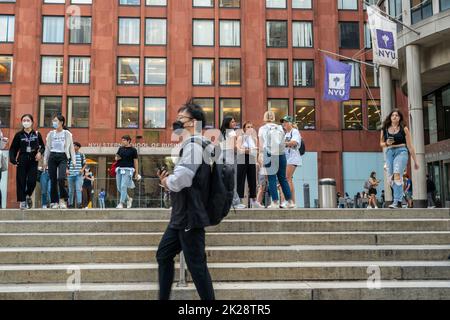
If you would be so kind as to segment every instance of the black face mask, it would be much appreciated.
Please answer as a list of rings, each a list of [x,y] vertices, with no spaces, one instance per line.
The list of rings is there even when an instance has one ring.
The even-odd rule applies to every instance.
[[[184,127],[184,123],[180,121],[177,121],[173,123],[172,126],[174,131],[181,129],[185,128]]]

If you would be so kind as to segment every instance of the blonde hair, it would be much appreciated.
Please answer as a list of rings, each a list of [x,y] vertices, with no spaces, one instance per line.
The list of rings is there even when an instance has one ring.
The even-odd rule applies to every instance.
[[[275,122],[275,113],[272,111],[266,111],[264,114],[263,121],[266,122]]]

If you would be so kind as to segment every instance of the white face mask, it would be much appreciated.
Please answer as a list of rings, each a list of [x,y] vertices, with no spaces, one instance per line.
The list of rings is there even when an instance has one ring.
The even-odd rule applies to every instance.
[[[32,126],[32,122],[28,121],[23,121],[22,123],[23,127],[27,129],[31,127]]]

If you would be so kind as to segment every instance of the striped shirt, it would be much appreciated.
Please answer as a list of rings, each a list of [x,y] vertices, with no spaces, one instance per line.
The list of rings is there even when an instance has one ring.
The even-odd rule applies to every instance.
[[[85,158],[84,154],[80,153],[76,153],[76,160],[75,167],[72,167],[71,163],[70,162],[69,169],[69,175],[72,176],[76,176],[81,174],[81,170],[85,164]]]

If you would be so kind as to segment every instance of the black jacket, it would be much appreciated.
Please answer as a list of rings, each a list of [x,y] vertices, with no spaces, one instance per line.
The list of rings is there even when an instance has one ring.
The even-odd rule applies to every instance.
[[[43,155],[45,150],[45,146],[41,135],[39,132],[32,130],[28,135],[23,129],[15,134],[14,138],[11,144],[9,151],[9,159],[12,164],[17,164],[17,156],[19,153],[19,156],[28,154],[34,157],[39,151]],[[26,150],[29,145],[31,151],[29,154]]]

